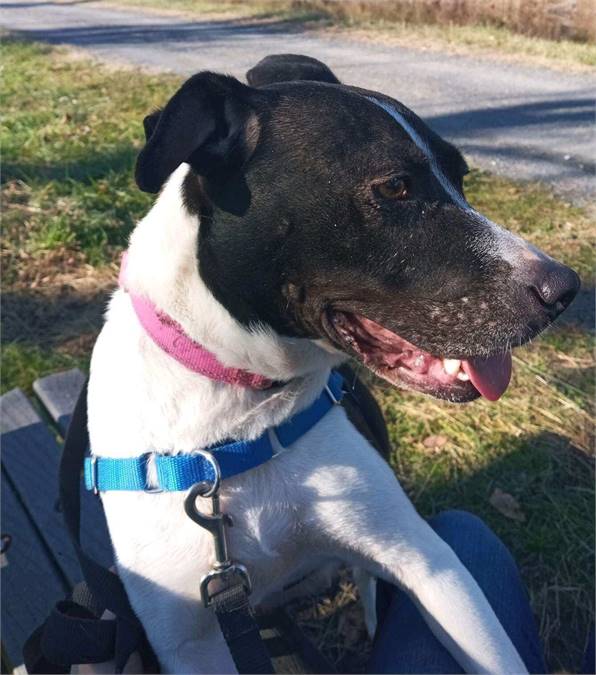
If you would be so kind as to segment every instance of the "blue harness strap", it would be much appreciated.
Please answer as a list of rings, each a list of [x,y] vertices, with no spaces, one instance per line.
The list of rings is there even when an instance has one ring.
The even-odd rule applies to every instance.
[[[210,462],[203,455],[166,455],[155,453],[149,453],[131,458],[86,457],[84,467],[86,489],[97,492],[113,490],[158,492],[163,491],[185,491],[198,482],[214,480],[214,471]],[[287,448],[316,425],[343,396],[343,377],[333,370],[324,389],[316,400],[308,407],[280,425],[264,432],[260,437],[251,441],[231,441],[206,448],[216,459],[219,464],[222,480],[256,467],[271,459],[275,453],[268,432],[273,431],[283,449]],[[150,460],[154,463],[158,485],[148,485],[147,468]]]

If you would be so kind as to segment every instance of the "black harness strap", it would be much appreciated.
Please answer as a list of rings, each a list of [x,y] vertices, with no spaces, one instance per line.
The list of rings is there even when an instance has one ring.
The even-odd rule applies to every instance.
[[[24,648],[24,658],[28,673],[69,672],[72,664],[97,663],[114,659],[116,671],[121,673],[133,651],[139,652],[145,673],[159,673],[159,666],[138,619],[131,608],[124,586],[118,576],[99,564],[85,553],[81,546],[80,535],[80,494],[81,472],[89,442],[87,424],[87,381],[78,398],[65,439],[60,466],[59,491],[65,523],[86,583],[77,587],[69,600],[58,603],[46,621],[31,635]],[[100,619],[105,608],[115,615],[115,620]]]

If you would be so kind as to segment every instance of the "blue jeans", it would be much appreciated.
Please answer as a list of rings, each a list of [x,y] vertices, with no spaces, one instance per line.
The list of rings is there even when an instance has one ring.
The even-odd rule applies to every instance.
[[[429,523],[438,535],[448,543],[476,580],[519,653],[530,673],[546,673],[542,648],[526,592],[515,563],[509,551],[496,535],[477,516],[461,511],[446,511],[433,518]],[[378,625],[367,673],[463,673],[464,671],[430,630],[413,602],[404,592],[385,582],[378,581],[377,612]]]

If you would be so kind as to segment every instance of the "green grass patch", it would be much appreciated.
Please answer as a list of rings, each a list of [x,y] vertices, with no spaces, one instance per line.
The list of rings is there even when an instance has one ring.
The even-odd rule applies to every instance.
[[[402,483],[423,515],[430,516],[448,508],[466,509],[482,517],[504,541],[513,553],[529,590],[551,666],[556,669],[577,669],[582,659],[583,642],[591,615],[594,573],[594,486],[591,461],[570,442],[570,435],[582,434],[581,427],[591,427],[590,415],[578,415],[567,397],[546,386],[541,394],[530,372],[518,369],[516,381],[497,412],[481,401],[459,409],[396,392],[385,392],[381,397],[395,448],[393,462]],[[497,490],[512,496],[519,506],[519,520],[504,516],[490,503]]]
[[[180,79],[110,69],[72,56],[68,51],[15,40],[4,40],[4,111],[1,130],[3,146],[3,326],[2,391],[18,386],[29,392],[35,377],[72,366],[86,367],[93,340],[99,329],[107,290],[115,284],[117,263],[135,221],[146,212],[152,198],[139,192],[132,178],[134,158],[143,141],[142,117],[170,97]],[[592,467],[594,371],[591,324],[580,311],[516,354],[513,386],[496,406],[484,402],[455,406],[375,385],[386,414],[394,447],[393,466],[417,507],[427,516],[446,508],[465,508],[484,517],[513,551],[530,592],[553,669],[577,669],[593,609],[594,496]],[[580,270],[587,289],[593,289],[593,253],[587,242],[593,240],[594,222],[587,212],[558,199],[545,187],[519,184],[475,170],[466,178],[469,201],[480,210]],[[519,519],[511,519],[490,503],[497,487],[517,501]]]
[[[553,40],[519,34],[507,28],[487,24],[459,25],[451,23],[439,24],[413,24],[405,22],[392,22],[376,20],[348,20],[337,25],[340,29],[358,31],[366,38],[398,44],[407,47],[422,49],[452,51],[458,53],[474,53],[482,56],[499,55],[534,65],[552,67],[563,70],[572,69],[589,70],[596,64],[596,45],[590,42],[581,43],[570,40]]]
[[[6,253],[26,252],[33,254],[39,251],[64,248],[81,251],[92,265],[112,260],[114,247],[122,248],[135,221],[150,204],[151,198],[136,189],[132,178],[131,167],[142,140],[142,112],[149,112],[175,88],[175,78],[128,75],[124,87],[122,74],[86,64],[64,54],[60,59],[48,46],[6,40],[3,52],[4,113],[0,128],[3,140],[2,174],[4,187]],[[16,260],[10,258],[5,280],[14,280]]]
[[[32,394],[32,385],[35,379],[59,371],[77,367],[86,371],[88,367],[88,358],[75,356],[54,350],[44,349],[36,346],[14,343],[2,345],[2,377],[0,387],[1,394],[16,387],[23,389],[28,394]]]

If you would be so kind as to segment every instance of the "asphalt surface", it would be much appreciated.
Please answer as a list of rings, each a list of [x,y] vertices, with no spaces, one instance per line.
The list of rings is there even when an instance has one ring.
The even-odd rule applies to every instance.
[[[342,81],[387,93],[406,104],[447,139],[457,144],[475,165],[512,178],[544,181],[575,202],[584,202],[594,195],[594,104],[596,77],[591,73],[566,73],[491,59],[423,51],[317,35],[289,24],[191,20],[130,9],[117,9],[81,0],[65,4],[48,0],[16,0],[0,3],[0,26],[38,40],[84,48],[100,59],[189,75],[204,68],[241,76],[263,56],[273,53],[303,53],[325,61]]]

